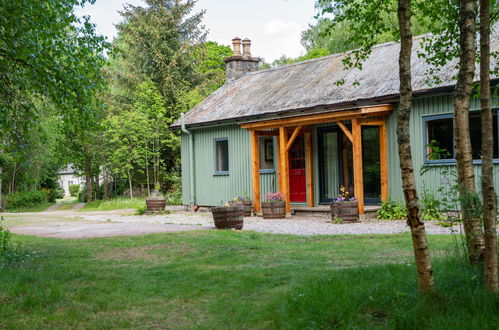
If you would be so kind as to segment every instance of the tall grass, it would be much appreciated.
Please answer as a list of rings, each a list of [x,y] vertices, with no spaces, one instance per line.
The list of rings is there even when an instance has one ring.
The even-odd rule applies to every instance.
[[[275,318],[278,328],[288,328],[327,329],[331,328],[366,329],[376,328],[399,329],[496,329],[499,324],[499,295],[486,292],[483,288],[482,276],[478,270],[469,266],[464,260],[452,256],[434,261],[434,267],[437,289],[436,294],[426,295],[419,295],[417,291],[416,273],[412,264],[393,264],[335,271],[320,275],[305,284],[297,285],[274,302]]]
[[[81,211],[107,211],[125,209],[135,209],[144,208],[146,204],[144,198],[132,198],[134,199],[129,198],[119,197],[120,198],[115,198],[107,200],[96,200],[85,204]]]

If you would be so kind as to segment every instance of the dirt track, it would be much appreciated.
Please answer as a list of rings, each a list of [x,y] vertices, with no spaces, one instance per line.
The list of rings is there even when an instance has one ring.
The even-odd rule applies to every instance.
[[[114,222],[110,219],[115,219],[127,215],[133,214],[133,211],[126,210],[103,212],[75,212],[74,210],[62,211],[58,211],[55,207],[54,210],[48,210],[44,212],[36,213],[0,213],[5,219],[3,225],[13,233],[18,234],[46,237],[70,239],[100,237],[125,236],[141,235],[155,233],[200,230],[206,230],[210,228],[194,225],[165,224],[151,223],[132,223]],[[98,216],[101,220],[99,221],[93,221],[83,220],[84,215]]]

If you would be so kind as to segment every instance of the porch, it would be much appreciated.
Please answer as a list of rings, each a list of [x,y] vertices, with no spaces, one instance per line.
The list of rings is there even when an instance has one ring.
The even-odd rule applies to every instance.
[[[367,209],[365,204],[370,197],[365,188],[365,178],[372,181],[372,177],[366,175],[364,169],[364,160],[366,152],[372,149],[371,145],[363,146],[363,129],[370,127],[375,127],[377,131],[375,144],[379,146],[379,157],[377,162],[379,166],[379,174],[376,178],[379,184],[378,199],[388,200],[388,165],[386,123],[386,119],[393,109],[392,105],[388,104],[364,107],[351,108],[347,110],[336,110],[325,113],[302,115],[295,117],[245,123],[240,126],[250,131],[251,141],[251,154],[252,182],[254,206],[256,212],[261,212],[260,161],[259,137],[274,136],[276,141],[278,164],[276,168],[278,190],[286,196],[286,210],[289,215],[293,209],[303,212],[305,207],[311,210],[319,210],[323,207],[316,200],[316,190],[320,189],[321,197],[325,188],[325,176],[332,173],[330,167],[320,167],[321,173],[314,173],[315,164],[312,151],[315,147],[321,157],[321,166],[329,157],[324,146],[317,150],[319,142],[313,141],[312,132],[313,125],[330,123],[338,130],[337,136],[341,136],[345,140],[342,157],[350,166],[344,166],[341,179],[342,185],[348,187],[359,203],[359,214],[364,214]],[[339,192],[329,186],[329,199],[337,196]],[[303,191],[297,191],[297,186],[303,186]],[[332,160],[341,165],[338,154],[338,159]],[[321,198],[321,202],[325,202],[328,198]],[[350,161],[346,158],[349,150]],[[367,162],[366,167],[374,165]],[[303,159],[299,156],[301,151],[303,155]],[[298,201],[302,203],[292,203]]]

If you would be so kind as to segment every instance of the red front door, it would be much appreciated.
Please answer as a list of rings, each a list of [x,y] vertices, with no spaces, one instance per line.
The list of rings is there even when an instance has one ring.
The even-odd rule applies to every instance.
[[[295,140],[292,146],[289,151],[289,167],[290,171],[289,175],[290,183],[290,202],[306,202],[306,180],[304,138],[303,136],[298,136]]]

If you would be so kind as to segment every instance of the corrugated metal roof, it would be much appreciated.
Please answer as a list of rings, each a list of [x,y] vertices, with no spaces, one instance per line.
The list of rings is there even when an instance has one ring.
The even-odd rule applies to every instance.
[[[194,125],[231,120],[276,114],[299,109],[316,112],[317,108],[351,103],[390,96],[395,96],[399,94],[398,60],[400,43],[391,42],[375,46],[372,50],[372,54],[364,61],[362,70],[354,68],[345,70],[342,60],[347,55],[337,54],[271,69],[249,73],[234,81],[226,83],[185,115],[186,125]],[[454,85],[457,59],[439,69],[440,84],[427,85],[429,65],[417,55],[421,50],[419,37],[414,41],[412,60],[413,90],[419,92]],[[491,41],[492,51],[499,51],[499,35],[495,34]],[[345,84],[338,86],[334,83],[343,79]],[[181,121],[177,121],[173,126],[179,126]]]

